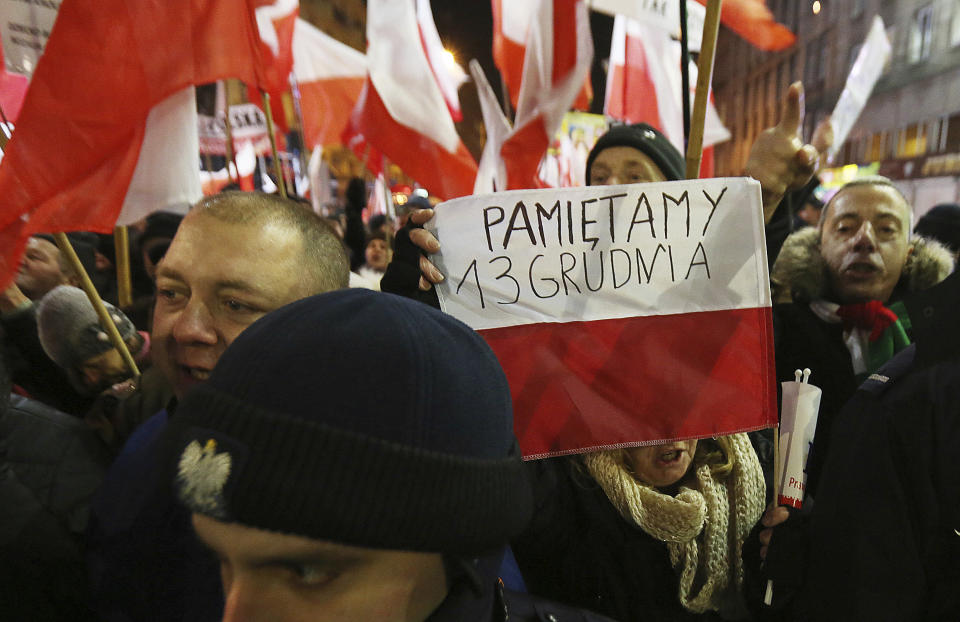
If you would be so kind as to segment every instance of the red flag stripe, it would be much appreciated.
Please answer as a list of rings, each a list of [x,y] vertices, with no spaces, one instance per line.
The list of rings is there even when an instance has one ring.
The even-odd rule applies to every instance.
[[[356,120],[363,129],[363,137],[391,160],[401,165],[404,172],[429,189],[432,194],[444,200],[471,194],[477,169],[475,161],[460,141],[456,153],[449,153],[440,145],[426,136],[395,121],[386,108],[373,85],[368,81],[365,88],[366,100],[358,102],[357,109],[359,113]],[[416,157],[409,156],[416,153]]]
[[[577,20],[576,5],[578,0],[553,0],[553,47],[552,84],[557,86],[576,65],[577,47],[569,43],[577,41]]]
[[[542,323],[479,331],[493,349],[510,380],[515,414],[515,430],[525,458],[568,453],[586,448],[615,447],[620,443],[629,444],[728,434],[770,427],[777,423],[776,390],[773,362],[763,345],[772,341],[771,308],[763,307],[694,313],[566,323]]]
[[[358,99],[364,83],[364,78],[332,78],[299,83],[298,87],[300,91],[305,143],[311,149],[317,145],[337,144],[348,122],[351,111]]]
[[[776,22],[773,14],[765,4],[764,0],[724,0],[721,9],[721,22],[757,48],[767,51],[779,51],[787,48],[794,44],[796,37],[787,27]],[[696,0],[701,4],[706,5],[706,0]]]

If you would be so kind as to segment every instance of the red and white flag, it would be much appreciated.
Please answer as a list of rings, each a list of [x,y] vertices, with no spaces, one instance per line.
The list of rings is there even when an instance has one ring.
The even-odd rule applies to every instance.
[[[468,80],[466,74],[456,62],[451,53],[447,52],[443,47],[434,22],[430,0],[416,0],[417,17],[421,42],[437,83],[444,97],[453,120],[457,122],[462,121],[462,113],[457,89]]]
[[[667,31],[618,15],[614,20],[604,111],[608,116],[631,123],[645,122],[659,129],[682,154],[684,150],[682,84],[680,65],[680,45],[671,39]],[[730,133],[723,125],[712,102],[708,104],[704,126],[703,146],[708,150],[713,145],[730,138]],[[691,107],[697,78],[696,63],[690,62]]]
[[[377,149],[434,195],[445,199],[471,194],[477,166],[458,135],[445,100],[422,45],[418,45],[420,38],[414,0],[370,0],[367,5],[368,77],[352,115],[345,139],[358,156],[363,157],[366,144]]]
[[[0,167],[0,192],[5,200],[0,212],[0,288],[11,281],[29,236],[39,232],[85,230],[107,232],[115,226],[134,178],[168,173],[169,158],[159,168],[145,162],[169,144],[163,132],[148,132],[148,123],[163,115],[156,106],[173,101],[187,87],[233,76],[249,84],[271,86],[270,75],[287,75],[268,64],[284,55],[265,55],[255,18],[257,9],[273,6],[269,0],[195,0],[187,6],[144,0],[99,0],[94,6],[79,0],[63,0],[49,40],[32,78],[16,128]],[[196,149],[189,157],[197,179],[198,157]],[[162,197],[155,200],[156,206],[177,200]],[[176,184],[157,182],[156,188],[176,188]],[[175,121],[196,130],[195,116],[192,123]],[[145,144],[151,153],[143,153]]]
[[[504,369],[512,392],[516,433],[526,458],[744,432],[774,425],[777,418],[770,300],[759,183],[745,178],[716,178],[647,184],[516,191],[462,198],[441,204],[428,227],[443,244],[436,260],[447,279],[437,287],[442,309],[477,330],[488,341]]]
[[[541,3],[530,26],[521,89],[513,131],[506,139],[500,149],[506,171],[508,189],[537,187],[537,172],[542,158],[589,72],[593,56],[593,49],[587,8],[582,0],[549,0]]]
[[[785,25],[776,22],[773,14],[766,5],[764,0],[724,0],[721,6],[721,22],[752,45],[762,50],[769,51],[778,51],[786,49],[795,43],[796,37]],[[701,5],[706,5],[707,0],[697,0]]]
[[[488,81],[477,59],[471,59],[469,66],[470,72],[476,85],[485,131],[486,137],[474,185],[474,194],[492,193],[506,188],[506,174],[500,152],[500,148],[512,129],[511,124],[504,114]]]
[[[493,19],[493,58],[506,86],[511,104],[516,109],[518,108],[530,28],[543,3],[551,3],[553,0],[491,0]],[[589,70],[571,106],[579,110],[588,110],[593,96]]]
[[[365,55],[329,36],[302,19],[297,19],[293,40],[294,73],[299,91],[304,138],[308,148],[339,144],[350,115],[358,99],[366,77],[367,65]]]
[[[279,93],[289,89],[289,78],[293,65],[292,41],[299,12],[299,0],[253,0],[257,5],[254,10],[259,37],[258,41],[263,65],[262,74],[263,84],[258,86],[271,93]]]

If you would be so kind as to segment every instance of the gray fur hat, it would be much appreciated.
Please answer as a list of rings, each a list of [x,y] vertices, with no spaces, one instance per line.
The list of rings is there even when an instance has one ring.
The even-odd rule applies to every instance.
[[[114,348],[107,333],[100,325],[96,311],[84,292],[77,287],[62,285],[50,291],[38,304],[37,313],[38,332],[43,349],[56,364],[67,370],[72,370],[88,359]],[[124,314],[109,303],[104,302],[109,314],[114,321],[122,338],[127,342],[136,332],[134,325]]]

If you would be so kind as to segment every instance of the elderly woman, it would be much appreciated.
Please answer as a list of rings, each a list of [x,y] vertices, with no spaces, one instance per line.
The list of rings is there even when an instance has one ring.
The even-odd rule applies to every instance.
[[[759,463],[746,434],[709,439],[691,440],[529,462],[538,498],[533,522],[512,547],[530,590],[622,620],[738,619],[747,616],[741,592],[743,564],[739,550],[763,511],[765,487]]]
[[[712,439],[682,441],[529,462],[537,497],[534,522],[512,546],[522,573],[532,591],[622,620],[738,619],[747,616],[741,592],[743,577],[741,546],[763,511],[765,495],[764,477],[754,449],[745,433]],[[598,140],[587,160],[587,179],[592,186],[682,179],[684,163],[681,155],[659,131],[645,124],[614,127]]]

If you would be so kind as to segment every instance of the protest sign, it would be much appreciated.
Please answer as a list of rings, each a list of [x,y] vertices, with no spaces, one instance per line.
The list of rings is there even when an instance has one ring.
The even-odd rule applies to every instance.
[[[892,46],[886,35],[883,21],[879,16],[875,16],[868,35],[855,60],[842,93],[830,118],[834,136],[834,140],[828,151],[830,162],[835,157],[864,108],[869,97],[882,71],[892,52]]]
[[[516,432],[525,456],[530,457],[740,432],[776,424],[770,302],[759,183],[750,179],[721,178],[618,186],[514,191],[460,198],[441,204],[429,227],[443,245],[434,262],[448,278],[437,288],[442,308],[479,331],[493,348],[506,372],[514,400]]]
[[[245,103],[229,107],[233,143],[241,144],[248,142],[252,143],[257,154],[267,154],[271,153],[266,121],[266,116],[255,104]],[[198,129],[200,148],[200,152],[221,155],[226,155],[226,124],[224,115],[221,110],[216,116],[198,115]]]
[[[21,75],[31,76],[44,49],[49,38],[60,7],[60,0],[0,0],[0,14],[3,18],[0,22],[0,38],[3,44],[3,54],[8,70]]]

